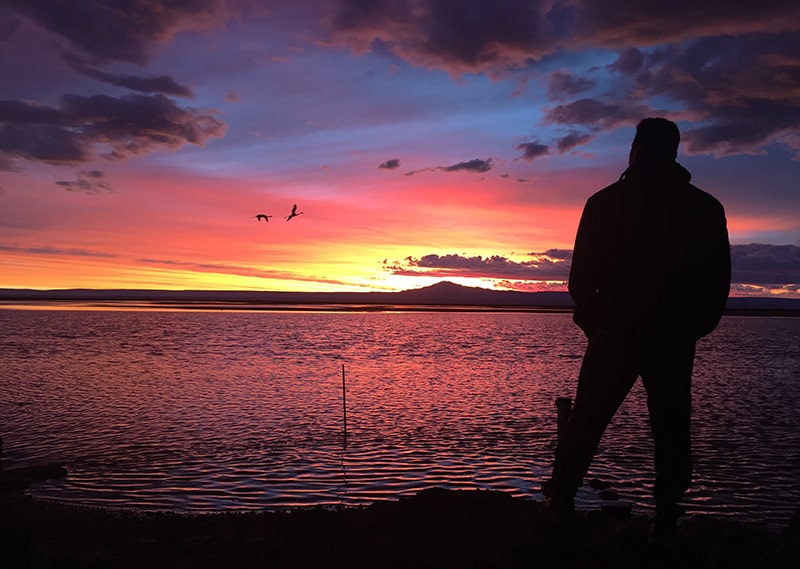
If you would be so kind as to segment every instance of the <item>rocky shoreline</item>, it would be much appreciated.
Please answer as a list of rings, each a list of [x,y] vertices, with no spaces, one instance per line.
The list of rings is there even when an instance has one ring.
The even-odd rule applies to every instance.
[[[515,498],[498,491],[457,491],[430,489],[408,498],[376,503],[370,506],[335,509],[317,507],[274,512],[199,514],[193,515],[95,508],[32,500],[20,491],[6,488],[0,499],[0,549],[4,567],[179,568],[221,567],[330,568],[455,567],[618,568],[660,567],[739,568],[788,568],[800,566],[800,521],[797,514],[788,528],[779,534],[743,524],[704,517],[687,518],[681,525],[678,538],[668,543],[654,541],[648,536],[649,519],[612,511],[580,512],[574,526],[567,528],[554,526],[539,502]]]

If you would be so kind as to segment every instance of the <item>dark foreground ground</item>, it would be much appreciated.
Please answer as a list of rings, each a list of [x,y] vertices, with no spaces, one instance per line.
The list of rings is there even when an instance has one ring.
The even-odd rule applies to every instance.
[[[649,519],[593,512],[580,514],[573,529],[554,528],[537,502],[519,499],[495,491],[451,491],[431,489],[409,498],[364,507],[335,510],[318,508],[279,512],[191,515],[106,510],[37,502],[26,498],[20,491],[0,494],[0,567],[95,568],[200,568],[204,567],[317,568],[580,568],[800,568],[800,534],[796,521],[782,534],[764,532],[755,527],[705,518],[687,519],[681,526],[681,536],[673,543],[655,543],[648,538]]]

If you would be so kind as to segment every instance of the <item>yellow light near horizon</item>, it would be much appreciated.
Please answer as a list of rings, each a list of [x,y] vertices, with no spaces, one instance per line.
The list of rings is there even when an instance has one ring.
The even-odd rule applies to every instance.
[[[275,277],[270,277],[266,268],[219,264],[222,268],[215,270],[213,264],[187,263],[188,267],[151,265],[113,258],[99,258],[59,255],[0,255],[0,288],[59,289],[85,288],[96,289],[231,290],[257,290],[314,292],[352,290],[387,290],[387,285],[380,282],[384,275],[376,261],[367,267],[320,265],[311,263],[307,266],[277,271]],[[262,270],[265,275],[257,275]]]

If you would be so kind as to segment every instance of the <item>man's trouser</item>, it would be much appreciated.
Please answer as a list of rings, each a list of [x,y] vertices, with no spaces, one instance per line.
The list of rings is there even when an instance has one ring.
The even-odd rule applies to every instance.
[[[580,372],[574,406],[556,454],[550,489],[551,495],[570,499],[581,484],[594,456],[603,433],[639,375],[646,390],[651,430],[654,442],[656,480],[654,491],[657,506],[668,508],[674,506],[688,488],[692,473],[690,426],[691,404],[691,380],[695,351],[695,342],[691,340],[647,339],[641,338],[628,342],[621,342],[605,335],[597,335],[591,339],[586,351]]]

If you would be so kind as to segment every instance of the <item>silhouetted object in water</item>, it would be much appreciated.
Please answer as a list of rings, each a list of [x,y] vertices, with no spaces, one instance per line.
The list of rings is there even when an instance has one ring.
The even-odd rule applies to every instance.
[[[10,492],[16,492],[21,491],[38,482],[51,479],[61,479],[67,476],[67,469],[59,464],[48,464],[8,469],[0,471],[0,495]]]
[[[263,214],[258,214],[254,217],[259,221],[264,220],[264,221],[269,222],[269,218],[274,216]]]
[[[3,451],[2,437],[0,437],[0,495],[10,491],[18,491],[26,488],[36,482],[47,479],[62,478],[67,475],[66,469],[62,466],[54,464],[49,464],[16,468],[5,470],[2,466],[2,449]]]
[[[680,134],[675,124],[659,117],[640,121],[631,147],[629,166],[618,181],[588,198],[577,233],[568,288],[576,304],[574,320],[588,338],[573,407],[556,452],[552,476],[542,487],[555,519],[573,516],[575,491],[581,485],[606,427],[639,376],[644,384],[654,445],[656,514],[654,534],[672,531],[682,511],[678,504],[690,484],[692,473],[690,429],[691,394],[690,390],[696,340],[714,330],[721,317],[730,287],[730,251],[724,209],[715,198],[690,184],[690,173],[676,162]]]
[[[558,442],[560,442],[564,436],[566,428],[572,408],[572,398],[560,397],[556,399],[557,415],[557,428]]]
[[[289,221],[295,217],[296,217],[304,213],[305,212],[297,212],[297,206],[298,205],[294,204],[290,214],[286,217],[286,221]]]

